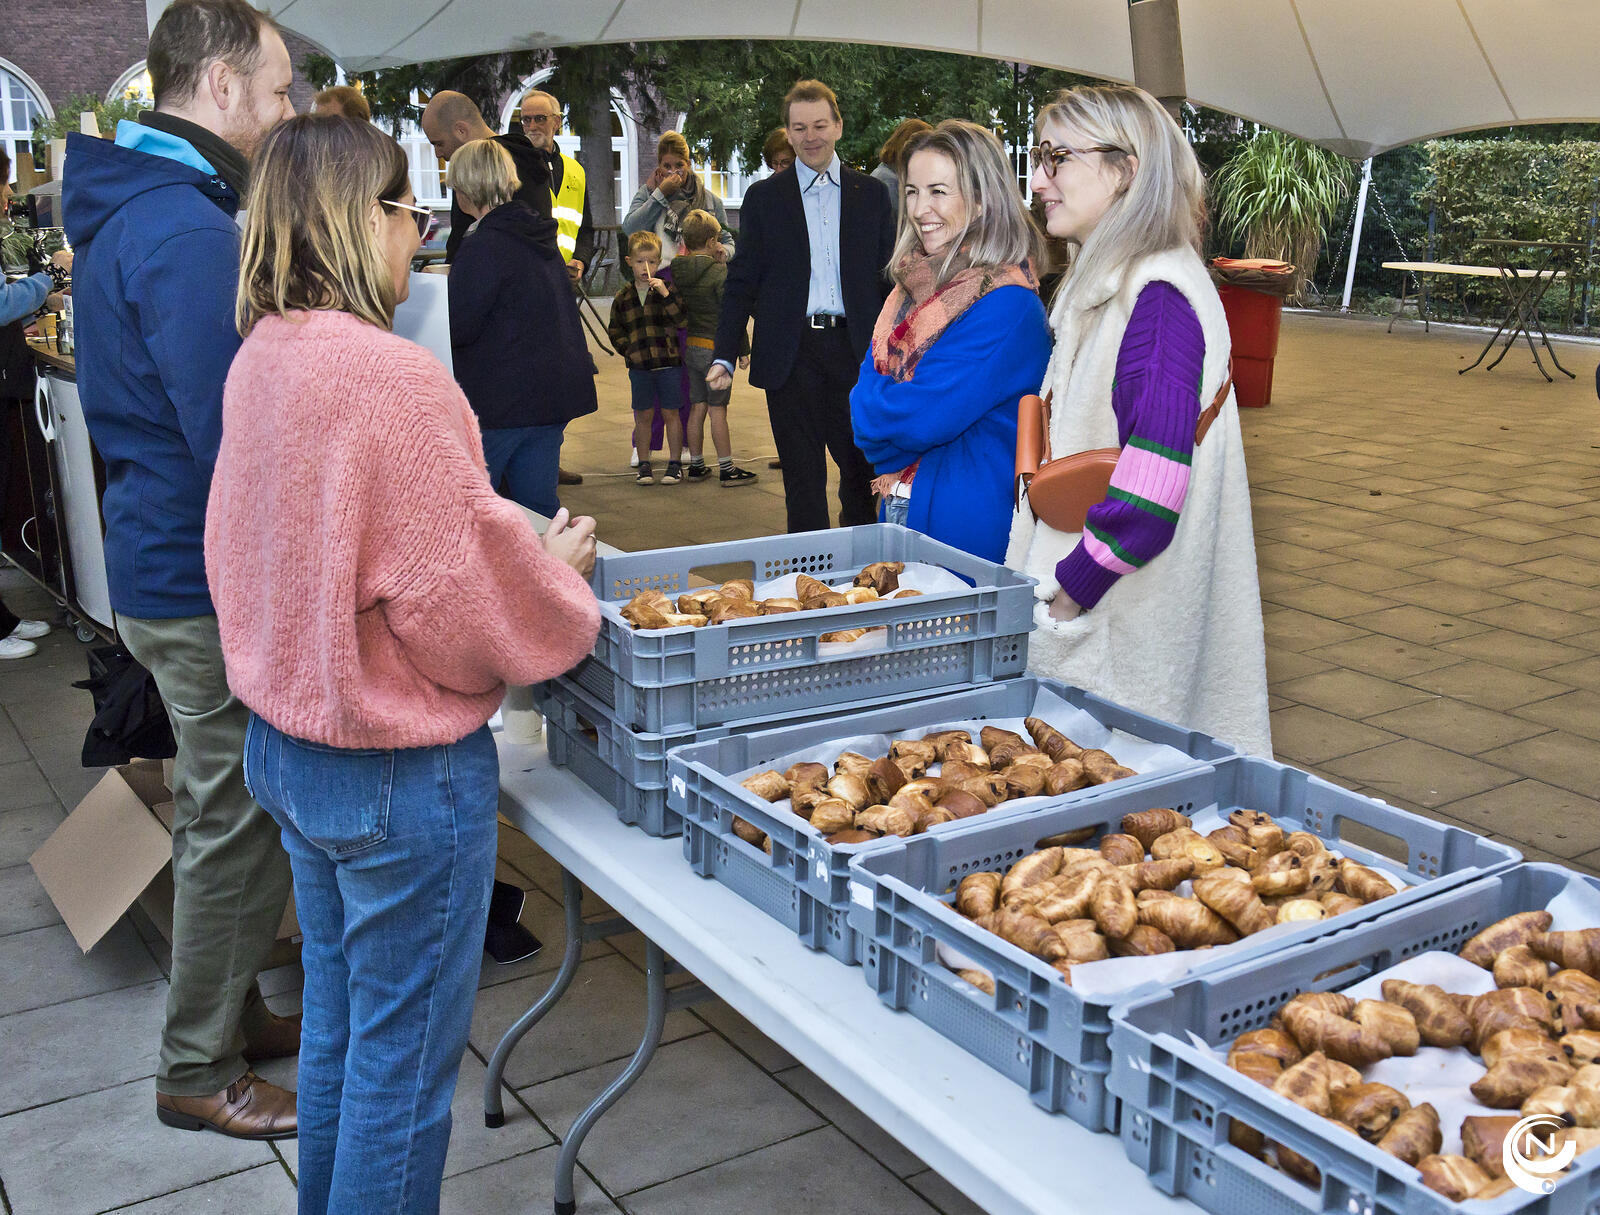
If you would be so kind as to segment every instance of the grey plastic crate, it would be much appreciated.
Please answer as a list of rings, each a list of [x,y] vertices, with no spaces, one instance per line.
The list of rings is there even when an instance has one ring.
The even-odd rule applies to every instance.
[[[544,716],[548,750],[552,763],[566,767],[615,807],[621,822],[639,827],[651,836],[672,837],[682,832],[682,812],[667,806],[667,752],[674,747],[731,734],[739,729],[755,729],[776,724],[769,720],[666,735],[637,732],[619,724],[611,713],[580,690],[558,680],[534,686],[534,701]]]
[[[1571,881],[1600,889],[1597,880],[1553,865],[1525,863],[1318,942],[1315,950],[1305,949],[1178,983],[1172,990],[1130,1001],[1114,1010],[1110,1088],[1122,1104],[1121,1140],[1126,1153],[1164,1193],[1183,1196],[1217,1215],[1276,1215],[1280,1213],[1349,1211],[1369,1215],[1440,1215],[1465,1209],[1485,1215],[1591,1215],[1600,1196],[1600,1154],[1584,1154],[1548,1196],[1521,1192],[1459,1206],[1421,1184],[1416,1170],[1250,1081],[1190,1043],[1190,1032],[1216,1046],[1264,1025],[1287,1000],[1304,991],[1341,989],[1425,950],[1455,950],[1476,932],[1509,914],[1543,907]],[[1323,1174],[1320,1188],[1306,1186],[1228,1143],[1233,1116],[1311,1160]]]
[[[1413,904],[1517,862],[1516,849],[1407,813],[1271,761],[1241,757],[1218,761],[1215,767],[1126,788],[1114,784],[1090,802],[1007,819],[973,818],[928,835],[897,841],[854,860],[851,923],[864,938],[863,965],[867,981],[891,1007],[906,1010],[1029,1089],[1034,1100],[1048,1110],[1063,1110],[1092,1129],[1115,1129],[1115,1105],[1100,1097],[1110,1065],[1111,1008],[1135,993],[1085,997],[1067,985],[1053,968],[964,919],[950,907],[955,886],[967,873],[1004,868],[1034,850],[1040,838],[1093,825],[1101,831],[1118,830],[1123,815],[1161,805],[1193,816],[1211,807],[1260,809],[1290,828],[1311,831],[1354,860],[1401,862],[1419,883],[1376,904],[1263,941],[1245,940],[1209,951],[1190,973],[1201,974],[1283,952]],[[940,942],[990,971],[997,983],[994,997],[972,988],[938,961],[934,950]]]
[[[804,748],[851,735],[927,729],[946,721],[1027,716],[1042,689],[1092,716],[1102,727],[1173,747],[1193,759],[1195,767],[1235,754],[1232,748],[1206,735],[1166,724],[1052,680],[1022,677],[951,694],[847,716],[831,716],[814,723],[735,735],[673,750],[669,757],[669,804],[684,817],[685,855],[698,872],[714,877],[795,931],[813,949],[824,950],[850,965],[860,961],[859,934],[849,921],[849,866],[854,857],[878,844],[832,845],[784,805],[763,802],[742,789],[733,774]],[[1152,774],[1066,794],[1048,804],[1076,803],[1110,790],[1135,787],[1161,778]],[[736,816],[767,832],[772,846],[770,855],[738,838],[731,828]],[[1003,804],[982,817],[1001,818],[1010,813]],[[956,828],[955,823],[933,829],[936,835]]]
[[[602,624],[593,654],[569,678],[635,730],[674,734],[787,713],[811,713],[867,697],[883,701],[1003,679],[1024,672],[1033,611],[1032,579],[897,525],[876,525],[599,557],[590,581],[602,605]],[[968,589],[817,611],[747,619],[699,628],[635,631],[620,617],[620,607],[638,591],[656,588],[673,597],[699,584],[695,570],[720,578],[747,576],[759,582],[798,571],[833,580],[885,559],[942,566],[974,584]],[[886,629],[887,649],[838,657],[818,653],[822,634],[854,627]]]

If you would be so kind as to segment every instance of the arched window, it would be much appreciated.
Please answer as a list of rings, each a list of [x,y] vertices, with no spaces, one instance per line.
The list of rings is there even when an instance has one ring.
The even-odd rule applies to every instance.
[[[35,83],[10,62],[0,59],[0,139],[12,161],[14,174],[18,155],[28,151],[32,136],[33,125],[36,119],[53,117],[53,111]]]
[[[108,102],[122,100],[135,102],[145,107],[153,107],[153,86],[145,61],[140,61],[123,73],[108,91],[107,96]]]

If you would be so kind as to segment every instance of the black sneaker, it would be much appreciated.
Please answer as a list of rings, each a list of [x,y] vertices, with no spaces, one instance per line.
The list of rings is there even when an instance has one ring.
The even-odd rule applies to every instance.
[[[668,462],[666,470],[661,479],[661,484],[668,485],[676,485],[681,481],[682,470],[679,462]]]
[[[731,487],[751,484],[759,479],[756,474],[737,466],[733,466],[720,474],[720,487]]]
[[[708,479],[712,474],[712,469],[706,465],[691,465],[686,469],[686,479],[691,482],[699,482]]]
[[[655,485],[655,479],[649,462],[641,462],[636,469],[635,484],[644,485]]]

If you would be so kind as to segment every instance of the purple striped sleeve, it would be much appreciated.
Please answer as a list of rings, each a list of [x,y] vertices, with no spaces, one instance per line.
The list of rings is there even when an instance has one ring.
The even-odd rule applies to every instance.
[[[1112,397],[1123,452],[1115,468],[1107,498],[1088,512],[1083,540],[1055,569],[1062,589],[1085,610],[1093,608],[1119,577],[1148,563],[1171,543],[1188,488],[1203,373],[1204,335],[1193,308],[1177,288],[1166,282],[1151,282],[1139,293],[1119,351]]]

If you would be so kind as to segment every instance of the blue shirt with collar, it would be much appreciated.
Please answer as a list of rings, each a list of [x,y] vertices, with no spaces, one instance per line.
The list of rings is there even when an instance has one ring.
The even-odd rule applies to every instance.
[[[840,217],[842,192],[840,160],[835,152],[825,170],[819,173],[797,159],[794,166],[806,220],[810,253],[810,278],[808,294],[807,316],[821,314],[840,316],[845,314],[840,273]]]

